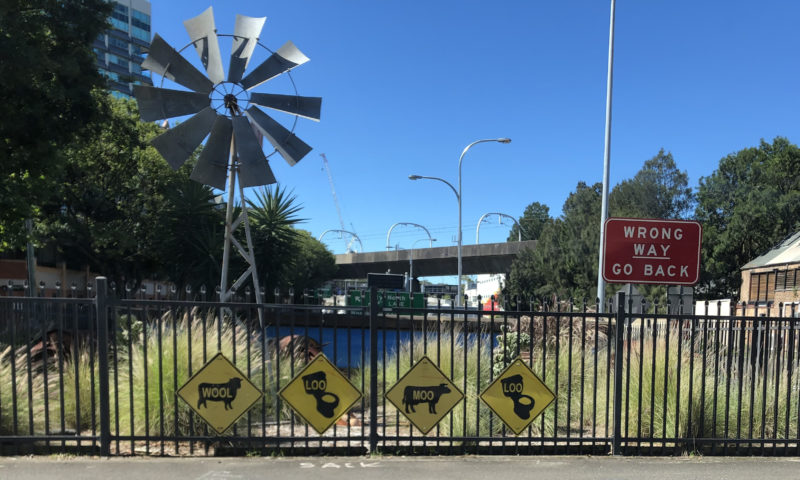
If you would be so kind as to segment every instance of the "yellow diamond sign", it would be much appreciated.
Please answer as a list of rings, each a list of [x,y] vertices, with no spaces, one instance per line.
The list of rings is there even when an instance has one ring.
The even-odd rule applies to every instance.
[[[218,353],[198,371],[178,390],[177,394],[202,418],[220,435],[232,425],[261,398],[262,392],[221,353]]]
[[[517,358],[487,387],[481,395],[481,399],[491,408],[517,436],[555,399],[555,395],[533,372],[521,359]]]
[[[418,429],[425,435],[464,398],[463,394],[450,380],[427,356],[423,356],[386,394],[385,398],[391,402]]]
[[[361,393],[323,354],[319,354],[279,392],[280,397],[308,424],[320,434],[328,429],[362,397]]]

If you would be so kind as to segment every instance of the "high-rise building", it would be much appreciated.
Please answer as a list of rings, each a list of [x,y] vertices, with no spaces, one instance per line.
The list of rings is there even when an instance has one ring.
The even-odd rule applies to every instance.
[[[112,27],[97,38],[93,46],[99,70],[108,80],[108,86],[114,95],[131,98],[133,85],[142,84],[153,85],[149,72],[142,70],[141,64],[151,40],[151,3],[146,0],[115,0],[110,2],[113,6],[113,11],[109,20]]]

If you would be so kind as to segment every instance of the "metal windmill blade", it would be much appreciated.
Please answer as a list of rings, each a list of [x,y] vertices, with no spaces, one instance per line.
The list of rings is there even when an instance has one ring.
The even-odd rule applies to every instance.
[[[259,36],[267,17],[237,16],[233,35],[217,34],[212,7],[200,14],[183,22],[191,42],[181,50],[176,50],[157,34],[153,38],[149,52],[141,66],[189,90],[177,90],[158,87],[136,86],[134,92],[143,121],[156,121],[192,115],[187,119],[157,137],[151,142],[173,169],[179,169],[205,140],[205,145],[189,178],[220,190],[228,189],[225,248],[223,255],[221,297],[223,302],[251,276],[253,280],[257,302],[261,302],[246,205],[243,201],[241,218],[233,219],[234,189],[238,182],[240,198],[244,198],[243,188],[277,183],[255,133],[262,135],[290,165],[294,165],[310,152],[311,148],[291,131],[261,110],[258,106],[319,122],[322,98],[254,92],[250,91],[310,60],[291,41],[285,44],[249,73],[245,74],[252,56],[259,43]],[[232,244],[251,266],[228,288],[228,269]],[[225,74],[218,40],[220,36],[233,37],[227,78]],[[205,69],[205,74],[193,66],[180,52],[192,45]],[[247,250],[233,239],[233,232],[240,224],[244,227],[247,240]]]

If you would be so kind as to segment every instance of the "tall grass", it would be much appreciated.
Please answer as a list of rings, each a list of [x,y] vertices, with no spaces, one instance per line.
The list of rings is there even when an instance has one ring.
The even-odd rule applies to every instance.
[[[625,436],[691,445],[691,438],[742,438],[795,439],[799,436],[800,377],[796,338],[792,344],[780,330],[762,331],[737,323],[735,328],[708,331],[635,320],[623,336],[622,429]],[[491,336],[489,331],[465,332],[459,324],[442,323],[389,349],[378,358],[379,403],[374,408],[384,408],[383,395],[425,354],[466,396],[428,435],[463,437],[496,437],[513,435],[478,397],[512,360],[519,356],[556,395],[556,401],[529,426],[531,437],[557,438],[608,437],[612,431],[613,411],[614,343],[607,326],[588,320],[552,317],[533,321]],[[118,318],[118,333],[113,343],[110,375],[111,423],[114,434],[163,436],[204,434],[206,426],[177,395],[177,390],[219,350],[265,394],[262,400],[247,414],[255,423],[292,417],[288,407],[277,400],[278,387],[286,385],[307,361],[291,356],[276,357],[276,348],[243,324],[215,310],[167,311],[141,320],[132,315]],[[41,434],[73,430],[81,433],[95,427],[99,397],[97,352],[85,341],[73,347],[78,350],[58,361],[28,366],[28,349],[9,345],[0,352],[0,435]],[[386,435],[407,435],[405,418],[389,402],[385,402]],[[348,372],[356,386],[369,376],[369,365]],[[769,332],[774,338],[763,353],[755,348]],[[372,408],[365,391],[365,408]]]
[[[170,310],[154,320],[147,321],[139,328],[135,319],[131,317],[123,319],[121,339],[116,362],[111,373],[110,396],[117,408],[112,408],[112,425],[118,426],[122,435],[184,435],[203,432],[203,423],[184,401],[178,398],[177,392],[200,368],[218,352],[222,353],[245,375],[258,379],[256,366],[260,366],[261,351],[259,340],[252,335],[248,338],[245,327],[240,323],[227,318],[220,320],[217,310],[203,311],[195,309],[179,314]]]
[[[491,430],[489,410],[479,399],[479,395],[488,384],[491,368],[489,358],[491,350],[490,342],[485,334],[466,334],[460,326],[454,325],[451,333],[447,324],[441,333],[428,330],[427,334],[419,334],[401,344],[399,350],[393,349],[387,353],[385,361],[381,358],[378,365],[379,377],[378,392],[388,391],[418,361],[426,354],[465,396],[439,424],[438,432],[442,435],[462,436],[469,437],[489,435]],[[394,407],[387,400],[385,414],[389,418],[400,419]],[[428,435],[436,435],[438,429],[433,429]],[[368,368],[365,374],[369,375]]]
[[[800,388],[797,361],[793,361],[791,378],[787,369],[785,354],[776,348],[766,355],[752,355],[752,337],[739,344],[741,337],[735,336],[733,342],[719,343],[712,336],[696,330],[693,335],[684,329],[671,328],[654,334],[651,329],[630,342],[624,353],[631,358],[623,374],[623,431],[643,438],[676,438],[681,439],[704,438],[798,438],[798,392]]]
[[[12,346],[6,346],[0,354],[0,435],[23,435],[43,432],[44,428],[44,422],[42,413],[44,409],[42,400],[44,389],[43,377],[35,372],[29,375],[27,366],[28,358],[25,352],[19,350],[15,352]]]

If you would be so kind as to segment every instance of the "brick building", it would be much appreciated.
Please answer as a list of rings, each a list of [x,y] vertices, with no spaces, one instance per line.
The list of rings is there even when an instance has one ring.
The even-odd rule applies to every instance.
[[[769,316],[800,316],[800,230],[788,237],[773,249],[744,265],[741,270],[742,280],[740,300],[750,305],[769,307]],[[780,311],[780,304],[783,304],[783,312]]]

